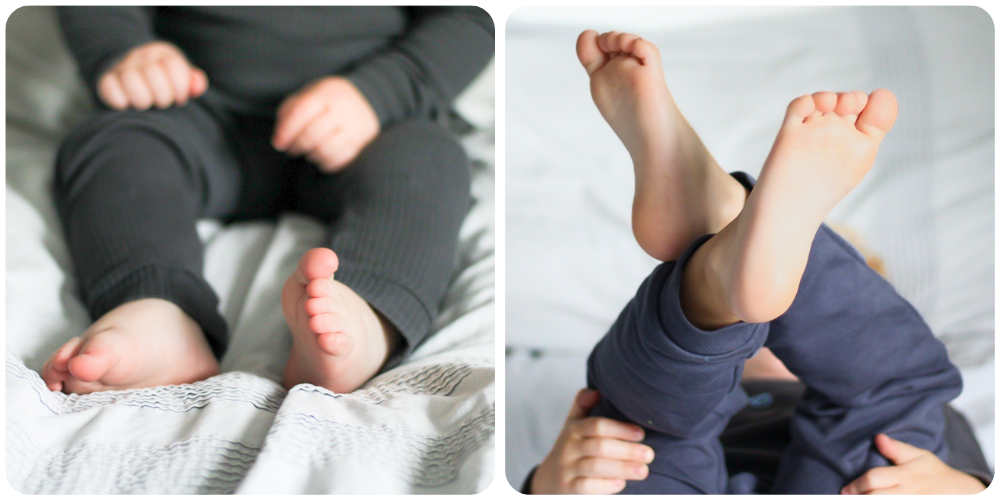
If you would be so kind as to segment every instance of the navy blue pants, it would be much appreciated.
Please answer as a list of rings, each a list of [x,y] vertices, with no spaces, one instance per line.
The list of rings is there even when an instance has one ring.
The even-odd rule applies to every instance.
[[[719,437],[730,418],[743,408],[748,398],[740,385],[744,361],[766,345],[807,386],[791,421],[791,437],[773,484],[765,486],[769,493],[834,494],[869,468],[890,465],[874,448],[874,437],[878,432],[946,457],[944,404],[958,396],[962,387],[960,374],[917,311],[864,262],[863,256],[824,224],[816,234],[797,296],[786,313],[767,324],[739,323],[709,332],[691,325],[681,310],[679,298],[683,266],[710,235],[695,241],[677,261],[662,264],[648,277],[588,359],[588,384],[602,394],[602,400],[590,415],[635,422],[648,430],[645,442],[657,452],[646,481],[629,482],[623,494],[717,494],[762,491],[752,476],[729,477]],[[733,175],[749,189],[754,181],[744,174]]]

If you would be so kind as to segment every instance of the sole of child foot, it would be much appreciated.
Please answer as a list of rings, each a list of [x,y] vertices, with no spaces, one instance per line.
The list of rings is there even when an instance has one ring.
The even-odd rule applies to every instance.
[[[706,243],[705,262],[717,280],[727,310],[738,320],[754,323],[770,321],[784,313],[795,298],[816,232],[826,216],[865,176],[871,168],[882,139],[894,124],[897,113],[897,102],[891,91],[880,89],[868,95],[862,92],[821,92],[796,98],[788,107],[783,123],[756,185],[748,198],[744,209],[734,221]]]
[[[320,386],[338,393],[353,392],[378,373],[397,344],[397,332],[373,310],[368,303],[348,287],[333,278],[340,262],[335,253],[327,248],[314,248],[302,256],[295,272],[287,280],[282,293],[282,307],[285,319],[292,333],[293,342],[284,373],[284,384],[288,388],[304,383]]]
[[[173,303],[159,299],[142,299],[123,304],[102,316],[81,336],[72,339],[57,350],[46,362],[42,371],[42,378],[50,390],[76,394],[113,390],[119,390],[191,383],[206,379],[219,373],[219,366],[198,324]]]
[[[633,161],[635,173],[635,191],[632,214],[633,231],[639,245],[651,256],[662,261],[676,260],[691,242],[701,236],[719,231],[735,218],[742,208],[746,197],[746,190],[720,167],[677,107],[666,84],[658,50],[654,44],[633,34],[610,32],[598,35],[596,31],[588,30],[579,35],[576,48],[578,57],[589,75],[592,97],[600,112],[627,149]]]

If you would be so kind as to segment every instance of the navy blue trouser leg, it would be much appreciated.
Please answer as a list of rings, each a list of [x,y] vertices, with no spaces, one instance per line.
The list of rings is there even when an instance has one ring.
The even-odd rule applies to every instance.
[[[767,336],[768,325],[740,323],[709,332],[693,326],[682,313],[679,299],[682,270],[690,255],[709,238],[704,237],[693,244],[678,261],[662,264],[645,280],[605,337],[596,346],[588,361],[588,383],[602,394],[601,402],[590,414],[635,422],[648,430],[645,443],[654,448],[656,455],[647,480],[629,482],[623,493],[693,493],[718,494],[726,492],[728,482],[722,448],[718,438],[730,418],[744,406],[747,397],[739,385],[744,361],[759,350]]]
[[[874,448],[873,439],[878,432],[930,451],[946,460],[944,404],[959,395],[963,385],[957,368],[950,362],[944,345],[936,339],[918,312],[866,263],[859,253],[825,224],[816,234],[797,295],[788,311],[770,323],[770,332],[766,345],[807,387],[792,420],[792,438],[771,493],[836,494],[843,486],[872,467],[890,465]],[[754,182],[747,175],[734,174],[748,189]]]
[[[880,432],[946,457],[943,404],[961,393],[961,378],[944,349],[912,306],[868,266],[858,252],[825,225],[817,233],[795,301],[785,314],[766,325],[735,324],[709,333],[689,324],[679,307],[680,272],[688,256],[708,238],[697,240],[677,263],[664,263],[653,272],[591,355],[588,365],[590,385],[601,392],[606,401],[594,414],[627,419],[651,430],[647,441],[657,453],[648,480],[630,483],[623,493],[722,493],[728,490],[718,437],[742,396],[738,386],[744,359],[757,351],[763,341],[808,387],[792,420],[792,438],[771,493],[837,493],[842,486],[872,467],[889,465],[873,446],[873,437]],[[747,175],[733,175],[750,189],[754,183]]]

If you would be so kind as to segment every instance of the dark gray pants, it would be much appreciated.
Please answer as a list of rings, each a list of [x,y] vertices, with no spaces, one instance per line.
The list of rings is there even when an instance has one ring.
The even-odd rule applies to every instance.
[[[270,147],[274,119],[233,114],[202,99],[178,109],[97,113],[71,133],[58,152],[56,176],[56,200],[84,302],[94,320],[126,301],[158,297],[174,302],[201,325],[215,354],[221,358],[227,343],[227,328],[218,310],[218,298],[203,277],[203,249],[194,226],[198,218],[209,217],[232,221],[274,217],[283,211],[299,211],[330,224],[329,245],[341,259],[336,279],[354,290],[398,329],[406,341],[387,366],[394,365],[428,334],[453,271],[459,228],[470,204],[468,160],[459,142],[441,126],[427,122],[401,122],[386,129],[343,172],[327,176],[303,159],[292,159]]]
[[[748,482],[730,481],[719,437],[729,421],[747,403],[747,395],[739,385],[744,361],[765,345],[807,386],[791,420],[791,438],[769,492],[837,494],[841,487],[872,467],[890,465],[874,448],[873,438],[878,432],[933,452],[945,460],[949,454],[945,439],[945,404],[961,393],[961,376],[916,310],[866,264],[860,254],[824,224],[816,234],[797,295],[787,313],[766,324],[739,323],[713,331],[699,330],[684,317],[679,300],[682,270],[687,260],[709,237],[695,241],[678,261],[661,264],[645,282],[588,359],[588,383],[604,397],[591,414],[632,421],[647,428],[646,442],[657,452],[647,480],[629,483],[623,493],[705,493],[748,492]],[[749,189],[754,182],[747,175],[733,174]]]

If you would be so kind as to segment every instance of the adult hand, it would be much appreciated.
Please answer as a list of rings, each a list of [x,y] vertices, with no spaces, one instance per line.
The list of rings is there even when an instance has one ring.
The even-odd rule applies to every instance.
[[[891,438],[884,434],[878,434],[875,439],[875,443],[880,453],[896,465],[871,469],[842,489],[841,494],[898,495],[921,494],[974,494],[984,491],[985,487],[981,481],[970,475],[954,469],[943,462],[934,454],[927,450],[921,449]]]
[[[606,418],[586,417],[599,400],[600,396],[595,390],[583,389],[577,394],[563,429],[550,453],[536,470],[530,488],[532,494],[614,494],[624,489],[627,480],[644,480],[649,472],[647,464],[652,462],[654,453],[650,447],[637,443],[644,438],[643,429],[635,425]]]
[[[145,110],[155,105],[158,109],[164,109],[174,105],[183,106],[191,99],[201,96],[208,89],[208,80],[204,72],[190,63],[179,49],[170,43],[158,41],[142,45],[127,52],[124,57],[98,79],[97,93],[101,101],[110,108],[120,110],[131,108]]]
[[[376,138],[380,130],[379,120],[373,108],[357,88],[347,79],[339,77],[326,77],[315,82],[287,97],[279,107],[272,144],[278,150],[294,156],[304,155],[322,171],[328,173],[337,172],[352,162],[368,143]]]

